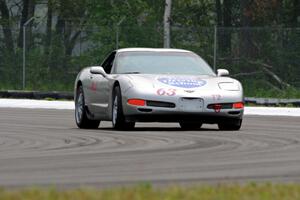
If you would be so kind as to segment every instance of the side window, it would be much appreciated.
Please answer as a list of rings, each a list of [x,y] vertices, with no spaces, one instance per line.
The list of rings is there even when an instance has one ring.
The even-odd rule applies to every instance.
[[[107,74],[110,74],[111,72],[111,71],[113,64],[116,53],[117,52],[112,52],[105,60],[102,64],[101,66],[102,66]]]

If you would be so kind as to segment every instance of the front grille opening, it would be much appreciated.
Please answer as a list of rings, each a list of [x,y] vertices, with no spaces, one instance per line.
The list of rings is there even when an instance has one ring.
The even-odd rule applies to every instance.
[[[235,115],[237,115],[241,113],[240,111],[229,111],[228,114]]]
[[[158,107],[174,108],[177,106],[173,103],[166,102],[156,101],[148,101],[146,102],[147,106]]]
[[[152,109],[144,108],[139,108],[137,109],[141,112],[152,112]]]

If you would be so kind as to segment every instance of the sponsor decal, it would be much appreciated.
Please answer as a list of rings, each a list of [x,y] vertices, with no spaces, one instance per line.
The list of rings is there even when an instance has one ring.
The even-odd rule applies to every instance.
[[[161,77],[162,78],[158,78],[157,80],[162,83],[168,85],[183,88],[194,88],[201,87],[205,85],[206,85],[206,81],[202,80],[191,79],[185,78],[177,78]]]
[[[91,86],[90,87],[91,90],[95,92],[97,90],[96,83],[97,82],[92,82]]]

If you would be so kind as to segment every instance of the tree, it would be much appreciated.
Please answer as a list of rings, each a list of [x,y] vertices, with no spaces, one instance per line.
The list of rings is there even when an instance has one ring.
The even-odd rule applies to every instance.
[[[299,20],[300,16],[300,0],[294,0],[293,3],[293,9],[292,20],[291,20],[293,25],[297,25],[298,24],[299,26],[300,22],[300,18]]]
[[[218,43],[218,47],[222,52],[227,53],[231,51],[231,30],[228,28],[232,28],[232,18],[233,4],[233,0],[224,0],[222,4],[220,0],[216,0],[216,24],[218,27],[218,39],[219,37]]]
[[[52,39],[52,24],[53,18],[52,20],[53,16],[53,0],[48,0],[48,3],[47,8],[48,6],[47,15],[46,30],[45,47],[45,56],[47,60],[47,64],[49,60],[48,61],[50,51],[50,47]]]
[[[22,9],[22,13],[20,22],[19,33],[18,46],[19,48],[23,48],[23,27],[27,20],[28,20],[34,16],[35,6],[35,0],[22,0],[22,5],[23,5]],[[32,37],[31,27],[32,21],[28,27],[27,41],[27,45],[29,42],[31,37]],[[28,46],[30,46],[29,44]]]
[[[166,0],[165,4],[164,25],[164,48],[170,48],[170,30],[171,16],[172,0]]]
[[[7,49],[10,56],[14,57],[15,51],[14,52],[14,47],[13,36],[11,28],[11,22],[9,11],[7,4],[5,0],[0,0],[0,9],[1,19],[0,23],[3,28],[4,39],[6,48]]]

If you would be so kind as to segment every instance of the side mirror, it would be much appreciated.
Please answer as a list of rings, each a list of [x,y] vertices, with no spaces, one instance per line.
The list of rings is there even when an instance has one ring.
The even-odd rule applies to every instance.
[[[107,75],[103,68],[104,67],[98,66],[94,66],[90,68],[90,73],[95,74],[99,74],[103,76],[103,77],[107,77]]]
[[[217,72],[217,76],[219,77],[224,76],[228,76],[229,75],[229,71],[225,69],[218,69]]]

